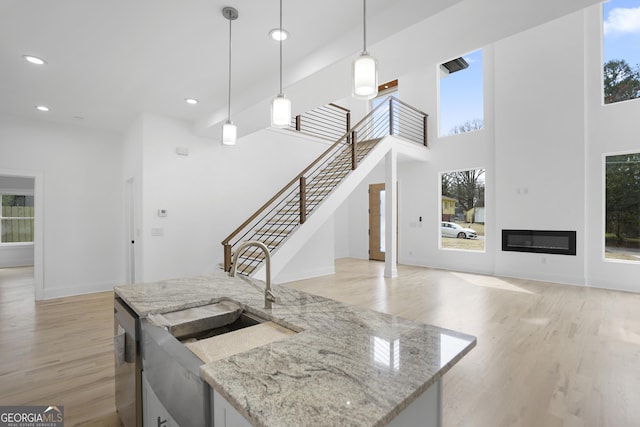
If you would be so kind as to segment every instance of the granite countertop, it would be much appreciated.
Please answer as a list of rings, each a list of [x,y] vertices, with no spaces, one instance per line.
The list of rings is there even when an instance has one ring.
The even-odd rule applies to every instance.
[[[164,313],[225,300],[233,301],[249,311],[299,333],[287,338],[203,365],[200,372],[203,379],[225,398],[255,426],[293,426],[304,420],[307,425],[378,426],[387,424],[442,376],[477,344],[473,336],[349,305],[278,285],[272,287],[277,301],[270,310],[264,309],[264,283],[243,277],[231,277],[221,271],[207,276],[116,287],[114,292],[142,317],[158,313]]]

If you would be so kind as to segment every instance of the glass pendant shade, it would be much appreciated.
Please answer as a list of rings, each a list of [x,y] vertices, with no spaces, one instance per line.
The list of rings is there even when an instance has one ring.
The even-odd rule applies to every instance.
[[[273,100],[271,106],[271,126],[278,128],[286,128],[290,126],[291,118],[291,101],[284,96],[284,94],[280,94],[275,98]]]
[[[378,83],[377,60],[363,51],[362,55],[355,59],[353,63],[353,96],[362,99],[371,99],[378,95]]]
[[[231,120],[227,120],[223,126],[222,135],[222,145],[235,145],[237,137],[237,127]]]

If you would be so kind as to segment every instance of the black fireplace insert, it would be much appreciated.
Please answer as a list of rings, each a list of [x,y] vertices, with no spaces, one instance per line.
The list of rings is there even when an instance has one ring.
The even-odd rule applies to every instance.
[[[570,255],[576,255],[576,231],[538,230],[508,230],[502,229],[502,251],[509,251],[526,252]]]

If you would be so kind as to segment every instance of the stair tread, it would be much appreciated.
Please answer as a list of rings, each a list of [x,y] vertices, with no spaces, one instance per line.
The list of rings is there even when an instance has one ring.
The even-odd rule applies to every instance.
[[[238,265],[236,268],[236,273],[245,275],[249,275],[256,269],[257,265],[245,264],[238,263]]]

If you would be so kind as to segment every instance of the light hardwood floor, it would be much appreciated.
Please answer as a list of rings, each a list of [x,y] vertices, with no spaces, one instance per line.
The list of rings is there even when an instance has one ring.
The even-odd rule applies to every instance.
[[[113,292],[107,292],[38,302],[34,302],[33,268],[0,269],[0,405],[64,405],[66,426],[115,426],[119,425],[115,412],[114,389],[113,334]]]
[[[286,284],[292,287],[352,304],[472,334],[478,337],[478,346],[444,377],[444,426],[507,426],[545,427],[564,426],[640,426],[640,295],[635,294],[405,266],[399,266],[399,278],[383,278],[384,263],[345,259],[336,261],[337,274]],[[33,303],[33,283],[28,269],[0,269],[0,404],[65,404],[66,425],[116,425],[113,396],[112,321],[112,296],[110,292],[37,303]]]
[[[444,426],[503,426],[550,427],[561,426],[640,427],[640,295],[627,293],[405,266],[398,266],[398,278],[390,279],[383,278],[384,263],[339,260],[336,265],[338,275],[301,281],[289,286],[348,303],[475,335],[478,345],[444,377]]]

